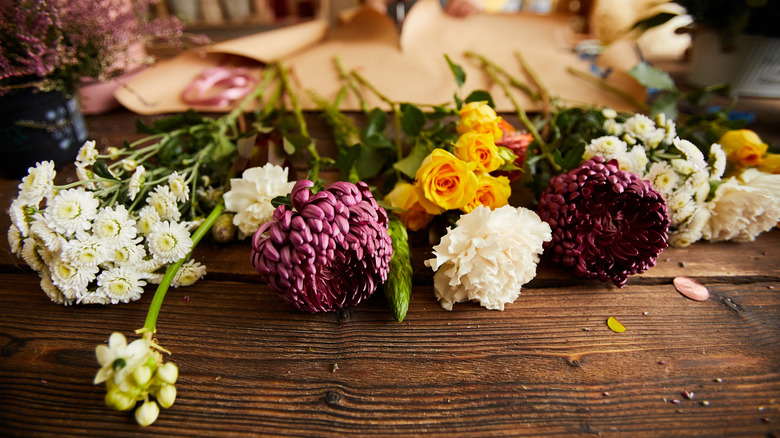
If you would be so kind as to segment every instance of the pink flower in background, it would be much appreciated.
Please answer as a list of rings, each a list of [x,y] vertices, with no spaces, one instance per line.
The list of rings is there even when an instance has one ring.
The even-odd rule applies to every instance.
[[[575,274],[604,281],[610,281],[619,286],[624,285],[629,275],[642,272],[655,265],[657,256],[667,247],[669,221],[665,200],[648,182],[631,173],[620,170],[616,159],[608,162],[597,156],[585,162],[579,167],[552,179],[549,186],[542,194],[537,211],[542,219],[552,227],[552,241],[545,244],[545,250],[554,261],[572,269]]]
[[[299,309],[311,312],[327,311],[357,304],[372,294],[378,286],[387,280],[392,252],[392,242],[387,230],[388,220],[386,211],[379,206],[365,183],[337,182],[315,194],[310,189],[314,184],[307,180],[297,181],[291,192],[292,207],[283,204],[275,210],[272,221],[266,223],[258,229],[253,238],[251,261],[263,280],[285,301]]]

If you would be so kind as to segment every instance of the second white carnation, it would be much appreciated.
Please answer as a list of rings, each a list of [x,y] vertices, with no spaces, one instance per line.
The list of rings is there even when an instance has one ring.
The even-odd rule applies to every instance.
[[[492,211],[481,206],[459,218],[456,229],[450,228],[439,244],[433,248],[435,257],[424,262],[435,271],[434,282],[435,293],[442,307],[450,311],[454,303],[475,300],[488,309],[504,310],[505,304],[514,302],[520,294],[521,287],[535,277],[537,264],[545,242],[551,240],[551,230],[548,224],[540,219],[536,213],[528,209],[505,206]]]

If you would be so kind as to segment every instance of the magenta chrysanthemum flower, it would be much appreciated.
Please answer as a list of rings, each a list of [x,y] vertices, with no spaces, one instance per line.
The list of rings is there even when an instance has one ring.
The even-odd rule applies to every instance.
[[[616,160],[606,161],[601,157],[594,157],[575,169],[551,179],[550,185],[542,194],[537,212],[552,228],[552,240],[545,244],[545,251],[556,262],[573,269],[575,274],[604,281],[610,280],[618,286],[623,287],[629,275],[642,272],[655,265],[657,256],[667,247],[669,221],[665,200],[648,182],[631,173],[620,170]]]
[[[297,181],[291,192],[292,208],[285,205],[277,207],[271,221],[261,226],[254,235],[251,261],[263,280],[285,301],[300,309],[312,312],[327,311],[357,304],[372,294],[378,286],[387,280],[392,252],[392,242],[388,232],[388,217],[386,211],[379,206],[365,183],[337,182],[314,195],[309,188],[314,185],[310,180]]]

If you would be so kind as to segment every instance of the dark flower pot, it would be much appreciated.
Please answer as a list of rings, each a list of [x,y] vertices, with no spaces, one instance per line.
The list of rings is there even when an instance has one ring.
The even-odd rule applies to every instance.
[[[36,162],[50,160],[57,166],[73,161],[88,135],[87,128],[76,98],[69,98],[60,92],[37,92],[33,89],[23,89],[4,96],[0,96],[0,149],[2,156],[0,163],[0,174],[6,178],[18,179],[26,175],[28,167],[34,166]]]

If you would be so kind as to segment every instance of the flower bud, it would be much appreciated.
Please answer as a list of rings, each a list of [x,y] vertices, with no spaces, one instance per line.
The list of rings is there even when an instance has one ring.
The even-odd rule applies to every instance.
[[[137,385],[142,386],[146,385],[152,377],[152,371],[149,367],[145,366],[140,366],[135,369],[132,373],[133,378]]]
[[[123,169],[129,172],[131,172],[135,170],[137,166],[137,162],[133,159],[125,159],[121,161]]]
[[[236,232],[236,227],[233,223],[233,214],[229,213],[225,213],[218,217],[211,229],[213,238],[218,242],[223,243],[229,242],[234,239]]]
[[[112,389],[107,392],[104,400],[106,405],[107,406],[113,409],[121,411],[126,411],[131,409],[135,405],[136,401],[131,397],[117,389]]]
[[[175,385],[163,384],[158,390],[156,396],[158,402],[160,406],[167,409],[175,402],[177,391]]]
[[[170,384],[174,384],[176,382],[178,375],[178,369],[174,363],[169,362],[164,364],[160,365],[157,371],[157,376],[162,382]]]
[[[135,418],[138,424],[145,427],[151,425],[157,418],[159,414],[159,407],[156,402],[152,401],[147,401],[140,406],[135,412]]]
[[[109,158],[114,159],[116,159],[119,155],[120,150],[117,147],[111,146],[107,148],[107,152],[109,156]]]

